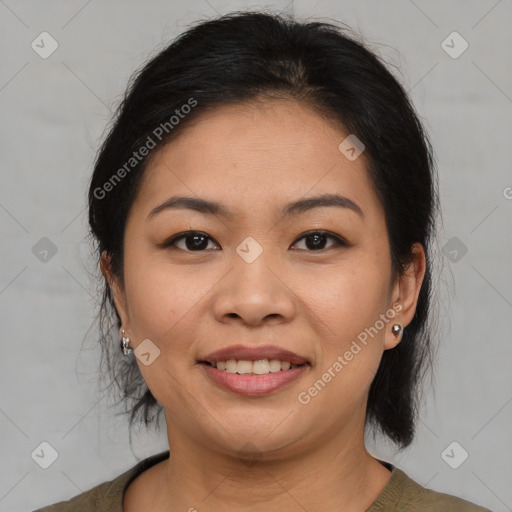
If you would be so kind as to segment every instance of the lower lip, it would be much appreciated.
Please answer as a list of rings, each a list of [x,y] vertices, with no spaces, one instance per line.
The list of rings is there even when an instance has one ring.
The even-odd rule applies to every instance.
[[[201,365],[209,378],[223,388],[241,395],[252,396],[258,396],[267,394],[283,387],[299,378],[309,365],[305,364],[296,368],[263,375],[243,375],[231,373],[224,370],[220,370],[202,362]]]

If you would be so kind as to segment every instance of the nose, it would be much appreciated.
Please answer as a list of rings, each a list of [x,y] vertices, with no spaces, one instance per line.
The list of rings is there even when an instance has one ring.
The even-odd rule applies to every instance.
[[[233,260],[233,268],[218,285],[212,304],[214,316],[219,322],[226,323],[237,322],[252,326],[258,326],[264,323],[271,324],[278,324],[290,322],[296,313],[296,303],[294,295],[286,281],[285,275],[281,276],[277,266],[267,259],[263,254],[250,264],[235,254]]]

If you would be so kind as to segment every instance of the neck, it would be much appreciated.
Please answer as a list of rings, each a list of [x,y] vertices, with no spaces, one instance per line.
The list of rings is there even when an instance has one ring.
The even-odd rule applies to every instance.
[[[378,496],[391,477],[391,472],[368,453],[362,437],[341,433],[308,450],[295,449],[295,453],[277,457],[266,454],[258,454],[245,460],[207,447],[176,429],[168,421],[168,432],[171,449],[170,458],[160,463],[154,474],[157,492],[152,493],[151,511],[214,511],[233,512],[250,508],[252,512],[269,512],[287,510],[307,510],[311,512],[329,509],[359,512],[366,510]]]

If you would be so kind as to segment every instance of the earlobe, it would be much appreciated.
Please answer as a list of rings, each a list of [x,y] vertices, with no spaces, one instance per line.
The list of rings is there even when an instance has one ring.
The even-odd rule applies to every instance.
[[[395,318],[385,337],[385,349],[394,348],[401,340],[404,330],[411,321],[415,314],[418,298],[426,271],[426,258],[423,246],[417,242],[411,248],[412,258],[411,262],[402,274],[398,277],[393,292],[393,303],[401,305]],[[396,325],[401,327],[394,327]]]
[[[392,309],[395,313],[394,321],[388,324],[384,339],[384,348],[385,350],[393,348],[401,342],[404,330],[404,327],[401,322],[398,313],[402,311],[402,306],[399,302],[395,302]]]

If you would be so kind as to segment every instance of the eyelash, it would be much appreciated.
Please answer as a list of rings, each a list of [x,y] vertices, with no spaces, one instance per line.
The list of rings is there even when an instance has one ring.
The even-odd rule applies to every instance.
[[[188,252],[205,252],[206,249],[194,251],[186,249],[182,249],[175,246],[175,243],[180,240],[199,235],[209,239],[218,245],[219,245],[214,239],[205,233],[200,231],[188,231],[179,233],[173,236],[159,245],[163,248],[172,248]],[[329,239],[334,240],[335,244],[335,247],[347,247],[348,243],[343,238],[328,231],[322,230],[315,230],[302,234],[292,245],[292,246],[297,244],[300,240],[316,235],[322,235]],[[333,246],[316,250],[306,250],[306,252],[322,252],[332,248]]]

